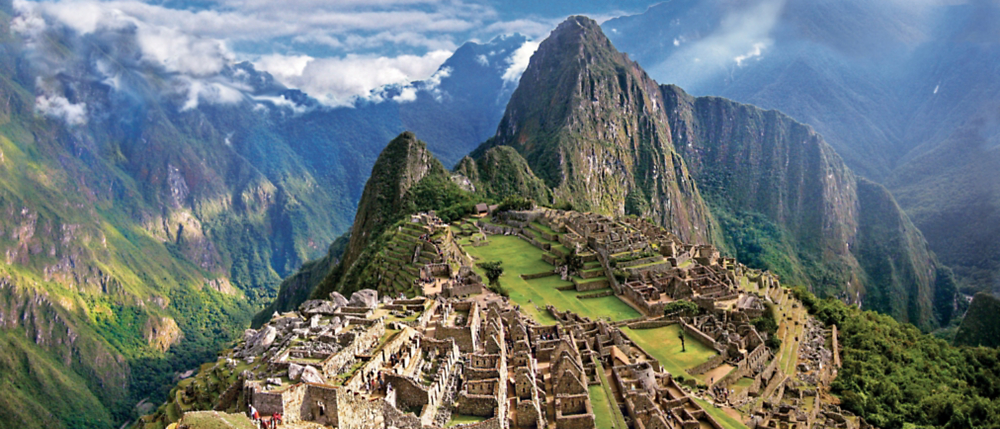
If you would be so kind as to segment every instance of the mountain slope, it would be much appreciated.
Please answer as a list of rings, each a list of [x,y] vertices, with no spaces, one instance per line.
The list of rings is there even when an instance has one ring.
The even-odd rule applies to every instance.
[[[582,17],[571,17],[552,32],[535,53],[508,105],[495,137],[473,152],[473,158],[481,158],[490,147],[504,145],[514,148],[525,158],[533,171],[552,189],[556,203],[567,202],[580,211],[594,211],[616,215],[633,214],[654,219],[675,231],[686,241],[708,242],[713,240],[713,226],[710,215],[682,160],[674,149],[657,85],[634,63],[614,48],[593,20]]]
[[[334,256],[303,265],[314,276],[289,277],[302,300],[339,260],[337,236],[347,231],[369,169],[382,147],[410,121],[441,130],[437,146],[455,160],[491,134],[503,110],[485,103],[476,110],[469,103],[486,95],[502,105],[509,54],[526,42],[522,36],[496,40],[494,44],[467,44],[446,66],[451,76],[433,84],[413,82],[417,96],[411,103],[360,101],[356,109],[323,107],[300,91],[284,87],[246,63],[224,65],[212,75],[188,75],[145,60],[133,25],[107,26],[83,35],[47,16],[32,15],[29,5],[0,0],[0,209],[6,215],[0,225],[0,251],[6,256],[0,270],[0,293],[4,367],[0,375],[5,403],[18,405],[2,420],[18,427],[117,427],[163,400],[172,378],[209,358],[249,324],[252,314],[277,295],[280,279],[293,273],[305,262],[329,252]],[[497,51],[491,68],[485,69],[474,60],[483,50]]]
[[[1000,299],[988,293],[978,293],[974,297],[966,314],[956,334],[953,344],[974,347],[1000,347],[1000,326],[997,322],[997,315],[1000,310]]]
[[[552,187],[556,202],[569,202],[582,209],[620,215],[634,214],[654,219],[682,235],[721,243],[745,262],[780,273],[788,282],[806,284],[825,297],[837,295],[929,329],[937,325],[935,285],[938,281],[937,264],[920,234],[883,187],[859,179],[813,129],[777,112],[712,97],[693,98],[675,86],[658,86],[636,65],[617,52],[593,21],[578,16],[565,21],[540,45],[511,100],[496,135],[471,154],[482,160],[487,150],[509,145],[524,157],[534,173]],[[938,301],[952,302],[947,292]]]
[[[678,83],[693,94],[720,96],[780,111],[816,128],[858,174],[884,184],[898,199],[942,262],[954,268],[966,293],[996,289],[1000,281],[1000,252],[995,251],[993,228],[1000,213],[1000,202],[994,197],[1000,190],[994,171],[1000,170],[1000,159],[994,153],[1000,139],[996,114],[1000,85],[995,77],[1000,63],[999,4],[988,1],[952,2],[875,2],[856,0],[829,2],[758,0],[748,2],[675,0],[655,5],[642,14],[609,20],[602,25],[619,48],[629,53],[660,82]]]
[[[513,196],[518,196],[532,199],[537,202],[546,203],[552,201],[552,191],[534,173],[528,165],[526,160],[515,150],[506,146],[496,146],[485,151],[479,158],[475,160],[468,156],[463,158],[455,168],[455,172],[461,174],[472,182],[476,191],[498,200]]]
[[[934,294],[937,266],[922,237],[883,186],[855,176],[831,147],[809,127],[775,111],[768,111],[716,97],[691,97],[675,86],[663,86],[665,108],[671,115],[674,138],[707,200],[722,222],[739,259],[775,270],[788,282],[809,284],[819,295],[844,297],[855,301],[861,295],[864,306],[928,329],[936,325]],[[788,254],[760,252],[775,245],[789,250]],[[755,229],[774,232],[760,236],[748,235]]]

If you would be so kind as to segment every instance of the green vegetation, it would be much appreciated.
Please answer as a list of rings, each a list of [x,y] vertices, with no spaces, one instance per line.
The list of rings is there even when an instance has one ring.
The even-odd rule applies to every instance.
[[[679,300],[668,303],[664,308],[664,315],[672,315],[676,313],[683,316],[692,316],[697,315],[701,312],[701,308],[693,302],[688,300]]]
[[[194,412],[185,414],[180,423],[192,429],[255,429],[253,423],[245,414],[229,414],[210,411]]]
[[[519,211],[530,210],[536,206],[533,200],[517,196],[509,196],[502,201],[497,210],[501,212],[508,211]]]
[[[497,285],[500,277],[504,272],[502,260],[498,260],[494,261],[490,261],[477,263],[476,265],[484,271],[490,285]]]
[[[721,425],[726,429],[746,429],[747,426],[721,409],[716,407],[701,399],[693,398],[697,403]]]
[[[769,302],[765,302],[766,310],[762,316],[751,321],[758,332],[767,335],[765,342],[766,346],[773,352],[780,350],[782,341],[778,336],[779,324],[777,320],[778,317],[775,313],[775,305]]]
[[[986,292],[981,292],[975,295],[967,312],[955,336],[954,345],[975,346],[996,347],[1000,346],[1000,325],[997,321],[1000,314],[1000,299]]]
[[[486,420],[486,418],[478,416],[465,415],[457,414],[452,414],[451,418],[445,427],[452,427],[460,425],[476,423]]]
[[[898,322],[890,317],[869,311],[862,311],[832,299],[821,300],[801,288],[794,288],[795,294],[812,314],[828,325],[836,324],[839,329],[843,365],[832,385],[833,392],[841,397],[843,407],[863,417],[871,424],[888,429],[900,429],[910,424],[922,427],[956,428],[993,428],[1000,419],[1000,349],[956,347],[932,336],[921,333],[915,326]]]
[[[475,185],[478,191],[484,195],[497,200],[508,200],[517,205],[509,205],[500,209],[501,211],[511,209],[519,210],[525,207],[531,208],[525,203],[549,203],[552,198],[552,192],[532,171],[523,157],[515,149],[505,146],[499,146],[488,149],[477,160],[467,156],[461,160],[455,168],[455,171],[469,178]]]
[[[608,380],[603,366],[599,361],[596,365],[596,371],[601,382],[600,386],[590,386],[588,390],[595,416],[595,427],[603,429],[626,429],[627,425],[611,389],[611,385]]]
[[[602,386],[590,386],[588,390],[594,413],[596,428],[606,428],[627,427],[625,426],[616,426],[614,423],[613,414],[607,393]]]
[[[718,354],[716,351],[706,346],[692,337],[686,334],[684,344],[686,351],[682,352],[681,342],[679,336],[682,332],[682,328],[677,323],[663,327],[651,329],[636,329],[628,328],[624,329],[625,334],[633,341],[657,359],[667,372],[678,375],[687,375],[686,369],[694,367],[707,361]],[[703,375],[693,376],[703,383],[706,381]]]
[[[550,304],[563,311],[570,310],[593,319],[608,318],[615,320],[622,320],[640,317],[638,312],[614,296],[592,299],[579,299],[575,297],[580,294],[574,290],[560,291],[556,287],[571,285],[571,282],[563,281],[557,275],[531,280],[523,280],[519,274],[530,274],[551,271],[554,267],[541,259],[542,251],[521,238],[514,236],[491,236],[489,245],[476,247],[472,246],[465,247],[466,251],[475,258],[482,261],[502,260],[505,272],[501,279],[511,300],[520,306],[521,310],[543,324],[554,323],[554,319],[545,311],[545,305]],[[482,270],[477,267],[477,271],[483,274]]]

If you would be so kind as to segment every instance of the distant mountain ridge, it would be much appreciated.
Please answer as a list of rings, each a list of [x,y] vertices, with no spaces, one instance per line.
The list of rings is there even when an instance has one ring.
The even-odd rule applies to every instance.
[[[15,10],[9,0],[0,0],[0,208],[6,215],[0,226],[0,249],[8,258],[0,273],[0,361],[0,383],[5,385],[0,420],[21,427],[117,427],[138,415],[135,404],[148,397],[159,403],[172,376],[198,365],[249,324],[253,313],[277,294],[282,277],[306,285],[307,295],[338,261],[346,240],[334,241],[349,229],[367,174],[384,144],[406,127],[434,130],[431,148],[453,163],[491,134],[502,113],[510,55],[527,41],[522,36],[501,37],[487,44],[465,44],[442,67],[434,82],[419,82],[379,89],[386,95],[408,88],[416,91],[409,103],[362,101],[353,108],[329,109],[299,90],[287,88],[248,63],[227,64],[215,75],[190,77],[141,61],[134,28],[101,28],[85,35],[51,23],[37,34],[12,32]],[[314,269],[316,280],[292,273]],[[335,255],[303,266],[304,262],[330,252]]]
[[[990,1],[946,2],[874,2],[858,0],[831,2],[756,0],[746,2],[674,0],[657,4],[642,14],[611,19],[602,24],[610,39],[662,82],[679,84],[692,94],[720,96],[769,109],[776,109],[816,128],[857,173],[887,186],[920,229],[941,261],[954,268],[967,294],[987,289],[1000,294],[1000,253],[997,249],[1000,220],[1000,155],[1000,123],[996,116],[1000,86],[995,78],[1000,59],[1000,5]]]
[[[448,184],[468,182],[475,191],[467,199],[496,199],[518,194],[534,196],[541,203],[620,216],[630,214],[652,218],[684,236],[719,245],[743,261],[778,272],[786,283],[808,285],[819,293],[849,300],[928,329],[948,320],[955,292],[949,276],[928,251],[922,236],[882,186],[855,176],[828,144],[810,128],[782,114],[714,97],[693,98],[674,86],[659,86],[612,46],[595,22],[586,17],[572,17],[558,27],[539,47],[522,77],[495,135],[460,162]],[[314,297],[338,290],[357,290],[357,280],[344,279],[343,272],[362,269],[367,262],[356,259],[335,269],[335,282],[325,281]],[[408,171],[411,161],[380,162],[372,177],[389,178],[394,170]],[[368,209],[351,234],[370,236],[381,227],[361,227],[370,217]],[[368,189],[396,190],[396,185],[369,182],[365,198],[374,201]],[[395,191],[381,198],[397,198]]]

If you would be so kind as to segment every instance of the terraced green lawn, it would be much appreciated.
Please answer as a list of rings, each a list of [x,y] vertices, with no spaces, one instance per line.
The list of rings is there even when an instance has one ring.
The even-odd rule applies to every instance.
[[[665,327],[650,329],[637,329],[625,328],[624,331],[627,336],[658,360],[664,369],[675,376],[692,377],[685,370],[703,363],[717,355],[716,351],[702,344],[689,335],[685,334],[685,344],[686,351],[682,352],[681,342],[677,336],[681,331],[680,325],[670,325]],[[706,382],[699,376],[695,376],[702,383]]]
[[[605,389],[601,385],[589,386],[589,394],[594,413],[595,421],[595,426],[598,428],[613,428],[613,422],[610,405]]]
[[[466,424],[477,423],[487,419],[483,417],[466,415],[453,414],[446,427],[451,427]]]
[[[714,406],[708,402],[697,398],[692,397],[695,401],[725,429],[747,429],[747,426],[732,416],[731,416],[721,409]]]
[[[573,284],[556,276],[551,276],[527,281],[521,278],[519,274],[529,274],[550,271],[553,267],[541,259],[542,251],[521,238],[514,236],[490,236],[488,245],[479,247],[465,246],[467,252],[479,261],[501,260],[505,271],[500,280],[501,285],[508,291],[512,301],[520,306],[523,311],[540,323],[549,324],[556,322],[545,310],[545,305],[550,304],[563,311],[568,310],[593,319],[608,318],[616,321],[640,317],[638,312],[614,296],[582,300],[575,297],[581,293],[574,290],[560,292],[556,287]],[[476,271],[485,277],[483,272],[476,266]]]

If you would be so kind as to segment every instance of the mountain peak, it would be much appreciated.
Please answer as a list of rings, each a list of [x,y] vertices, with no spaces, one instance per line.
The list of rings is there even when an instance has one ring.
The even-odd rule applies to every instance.
[[[556,202],[567,203],[580,210],[615,215],[631,214],[658,219],[663,224],[677,231],[685,239],[698,242],[710,242],[711,228],[708,212],[693,182],[685,178],[686,168],[679,156],[675,156],[668,121],[662,109],[662,96],[657,85],[642,69],[614,47],[596,22],[586,17],[572,16],[562,23],[540,45],[523,74],[494,137],[474,152],[473,157],[480,158],[493,146],[510,146],[526,160],[532,171],[552,189]]]

